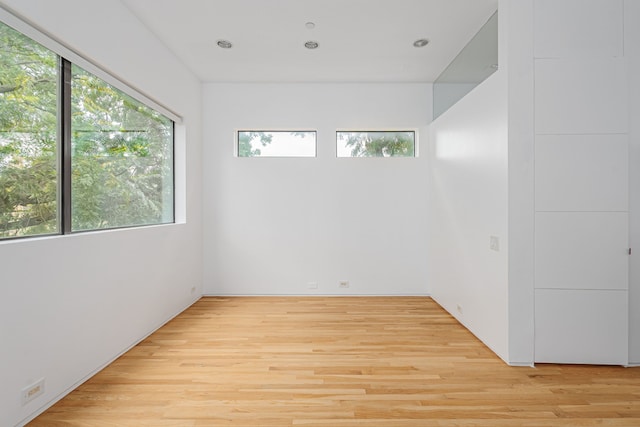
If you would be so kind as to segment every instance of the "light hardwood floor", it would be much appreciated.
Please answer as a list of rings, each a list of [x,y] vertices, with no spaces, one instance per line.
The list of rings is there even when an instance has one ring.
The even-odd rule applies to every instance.
[[[507,366],[430,298],[348,297],[239,297],[231,298],[204,298],[34,420],[30,426],[317,426],[329,427],[350,426],[419,427],[428,426],[640,426],[640,368],[541,365],[535,368]]]

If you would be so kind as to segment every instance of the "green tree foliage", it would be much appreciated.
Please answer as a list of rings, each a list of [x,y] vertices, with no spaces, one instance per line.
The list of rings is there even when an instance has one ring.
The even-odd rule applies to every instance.
[[[58,228],[57,213],[57,156],[56,152],[57,138],[57,59],[56,55],[0,22],[0,238],[24,235],[56,232]]]
[[[83,70],[74,66],[72,86],[72,225],[73,231],[167,222],[173,221],[173,122]],[[58,58],[55,54],[0,22],[0,238],[58,232],[59,191],[58,162]]]
[[[413,157],[415,153],[415,133],[410,131],[400,132],[377,132],[338,132],[338,139],[349,152],[351,157]],[[241,131],[238,135],[238,157],[256,157],[262,154],[260,147],[265,147],[273,141],[273,133],[263,132]],[[289,132],[290,135],[302,138],[307,137],[307,132]]]
[[[262,156],[275,157],[294,157],[301,156],[306,157],[310,155],[310,149],[312,149],[315,156],[315,147],[309,146],[311,133],[315,144],[315,133],[307,131],[295,131],[291,132],[279,131],[240,131],[238,134],[238,157],[258,157]],[[296,147],[292,146],[292,138],[288,137],[299,137],[301,145]],[[261,147],[266,147],[272,143],[275,145],[263,153]]]
[[[339,134],[343,142],[351,151],[351,157],[413,157],[415,148],[414,136],[413,132],[347,132]]]
[[[272,134],[265,132],[238,132],[238,157],[256,157],[261,155],[261,151],[260,148],[254,148],[254,144],[260,144],[264,147],[272,142]]]
[[[167,222],[172,220],[173,210],[172,202],[172,148],[173,128],[170,120],[124,94],[93,75],[74,66],[72,86],[72,158],[73,230],[84,230]]]

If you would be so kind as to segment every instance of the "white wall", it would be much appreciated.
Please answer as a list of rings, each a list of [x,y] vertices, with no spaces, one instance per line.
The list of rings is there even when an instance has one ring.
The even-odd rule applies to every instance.
[[[428,278],[433,298],[503,359],[508,361],[508,313],[507,264],[508,257],[507,220],[507,108],[506,75],[503,70],[499,70],[432,123],[430,130],[429,173]],[[490,250],[490,236],[499,237],[499,251]]]
[[[627,363],[627,341],[630,335],[630,361],[638,360],[637,314],[640,310],[640,301],[633,291],[639,280],[632,275],[629,300],[627,296],[627,216],[630,174],[633,184],[635,157],[633,125],[629,128],[627,104],[637,116],[638,79],[632,68],[637,60],[637,30],[633,24],[638,18],[638,9],[634,2],[602,0],[523,0],[516,2],[500,2],[501,12],[508,11],[509,121],[509,355],[511,364],[525,364],[527,360],[590,363]],[[631,163],[628,158],[629,142],[632,154]]]
[[[420,150],[425,150],[432,103],[431,85],[423,84],[205,84],[204,89],[204,261],[204,293],[216,295],[268,294],[425,295],[429,292],[426,279],[426,156],[421,152],[418,158],[335,158],[335,130],[358,130],[417,129]],[[317,130],[317,158],[234,158],[234,133],[236,129],[277,130]],[[338,289],[339,280],[349,280],[350,289]],[[318,289],[308,289],[308,282],[318,282]]]
[[[630,198],[629,202],[630,210],[630,246],[634,249],[630,260],[629,305],[629,322],[630,328],[629,351],[629,364],[640,365],[640,28],[637,24],[640,20],[640,2],[633,0],[625,0],[624,5],[625,19],[624,23],[625,33],[625,56],[628,60],[629,108],[629,148]]]
[[[499,2],[499,69],[433,122],[430,126],[430,140],[427,191],[429,195],[428,236],[428,280],[433,298],[505,361],[509,362],[509,255],[510,251],[508,182],[509,176],[509,124],[507,83],[509,66],[507,54],[507,29],[510,21],[506,2]],[[490,248],[491,235],[499,239],[498,251]]]
[[[532,365],[534,360],[534,229],[535,222],[534,201],[534,86],[533,47],[533,0],[521,0],[516,2],[505,0],[500,2],[501,30],[500,40],[505,40],[501,54],[507,56],[506,65],[508,77],[508,145],[508,181],[509,217],[508,221],[509,257],[508,264],[509,298],[509,364],[514,365]]]
[[[625,57],[624,18],[623,0],[535,0],[534,6],[535,134],[535,362],[627,364],[628,360],[629,321],[628,316],[628,240],[629,158],[627,61]]]
[[[201,294],[201,214],[200,201],[201,179],[201,85],[130,13],[120,2],[87,2],[80,0],[5,0],[4,3],[62,41],[183,116],[185,126],[179,127],[176,151],[176,174],[179,224],[135,229],[78,234],[71,236],[30,239],[0,243],[0,418],[2,425],[16,425],[28,420],[190,304]],[[45,393],[25,406],[21,406],[21,388],[45,377]]]

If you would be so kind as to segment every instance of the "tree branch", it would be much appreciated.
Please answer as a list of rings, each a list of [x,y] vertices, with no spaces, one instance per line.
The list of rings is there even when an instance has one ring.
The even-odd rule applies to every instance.
[[[0,94],[5,93],[11,92],[16,90],[20,87],[18,86],[0,85]]]

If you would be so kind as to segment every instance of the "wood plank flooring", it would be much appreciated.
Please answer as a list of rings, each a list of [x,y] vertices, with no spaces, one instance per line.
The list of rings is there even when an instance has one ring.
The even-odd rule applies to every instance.
[[[507,366],[430,298],[370,297],[238,297],[230,298],[204,298],[34,420],[29,426],[312,426],[321,427],[364,426],[368,427],[479,426],[640,426],[640,368],[541,365],[535,368]]]

